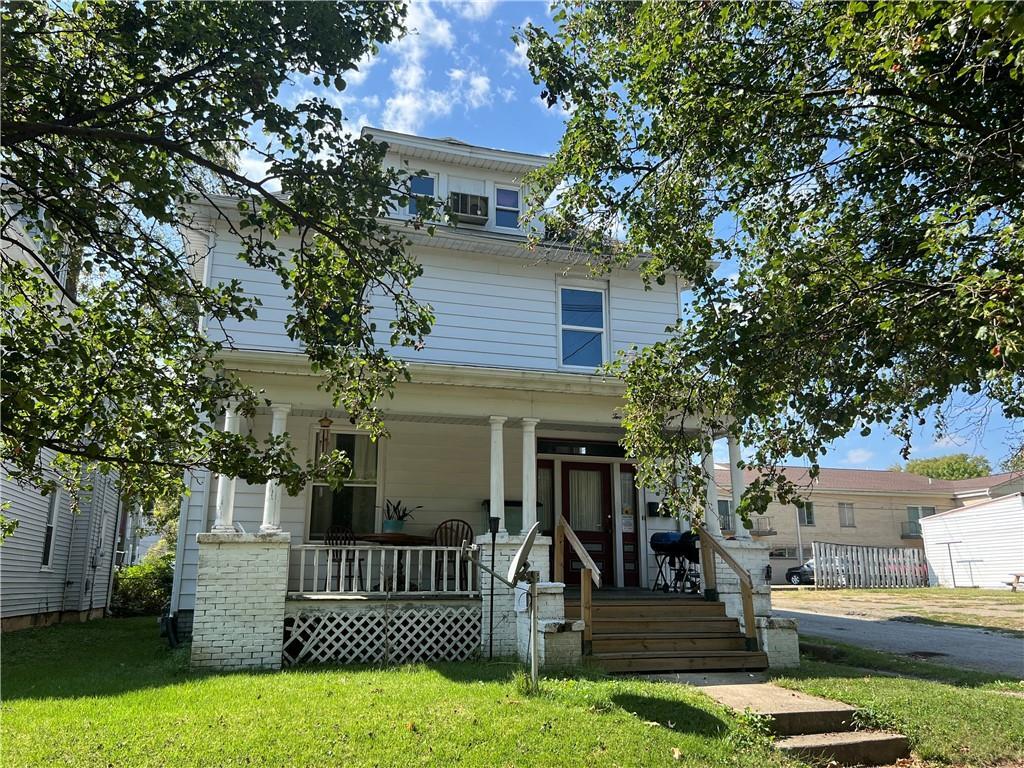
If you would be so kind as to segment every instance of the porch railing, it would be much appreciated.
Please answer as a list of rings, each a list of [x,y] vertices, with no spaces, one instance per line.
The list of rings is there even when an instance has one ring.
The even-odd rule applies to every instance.
[[[702,525],[697,530],[700,539],[702,576],[705,595],[710,599],[717,599],[717,573],[716,562],[719,558],[733,571],[739,581],[742,605],[744,630],[748,650],[758,650],[758,643],[753,603],[753,583],[750,575],[732,556]]]
[[[583,637],[584,653],[589,655],[592,648],[592,587],[600,588],[602,581],[601,571],[572,528],[562,517],[558,517],[555,525],[554,536],[554,577],[556,581],[564,582],[564,570],[565,542],[569,543],[582,565],[580,576],[580,604],[581,618],[584,623]]]
[[[460,547],[428,546],[338,545],[307,544],[292,547],[289,571],[289,592],[309,594],[470,597],[479,595],[479,575],[475,565],[461,558]]]

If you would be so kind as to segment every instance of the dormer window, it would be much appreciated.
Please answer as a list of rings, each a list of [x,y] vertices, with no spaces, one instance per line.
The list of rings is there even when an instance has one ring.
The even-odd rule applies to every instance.
[[[519,219],[521,214],[520,199],[520,193],[518,189],[505,188],[498,186],[495,190],[495,226],[513,229],[520,229]]]
[[[417,198],[422,197],[435,197],[435,177],[431,176],[411,176],[409,183],[409,188],[410,194],[408,206],[408,211],[411,216],[416,215],[418,211],[417,206]]]

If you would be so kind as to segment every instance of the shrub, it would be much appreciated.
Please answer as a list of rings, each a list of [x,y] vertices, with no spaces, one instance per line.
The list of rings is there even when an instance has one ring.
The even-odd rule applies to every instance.
[[[123,568],[117,573],[111,608],[111,612],[116,616],[151,615],[160,613],[163,606],[170,598],[174,572],[173,555],[169,553],[152,557],[146,557],[140,564]]]

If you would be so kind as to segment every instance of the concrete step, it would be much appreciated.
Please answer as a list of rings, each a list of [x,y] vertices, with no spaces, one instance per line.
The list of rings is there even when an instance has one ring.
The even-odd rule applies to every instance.
[[[609,672],[648,672],[702,670],[762,670],[768,668],[767,656],[761,652],[730,650],[697,650],[693,651],[641,651],[604,653],[596,654],[591,658]]]
[[[603,653],[644,651],[666,651],[677,652],[696,650],[746,650],[745,638],[735,633],[667,633],[656,636],[651,636],[628,633],[611,633],[593,635],[593,653]]]
[[[790,736],[776,741],[774,746],[781,752],[803,760],[832,761],[844,766],[869,766],[890,765],[909,755],[909,744],[907,738],[899,734],[874,731],[854,731],[850,732],[831,732]]]
[[[702,685],[702,690],[723,705],[740,712],[749,709],[772,718],[773,731],[780,736],[824,733],[852,729],[855,708],[847,704],[783,688],[767,683],[741,681],[741,684],[716,683],[711,681]]]

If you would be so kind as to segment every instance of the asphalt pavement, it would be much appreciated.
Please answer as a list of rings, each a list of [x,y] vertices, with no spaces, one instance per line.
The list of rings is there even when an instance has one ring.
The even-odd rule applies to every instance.
[[[1011,675],[1016,679],[1024,679],[1024,638],[982,629],[935,625],[888,619],[857,618],[793,610],[773,610],[773,615],[797,620],[800,635],[811,635],[872,649],[910,656],[940,664],[971,669],[1001,675]]]

